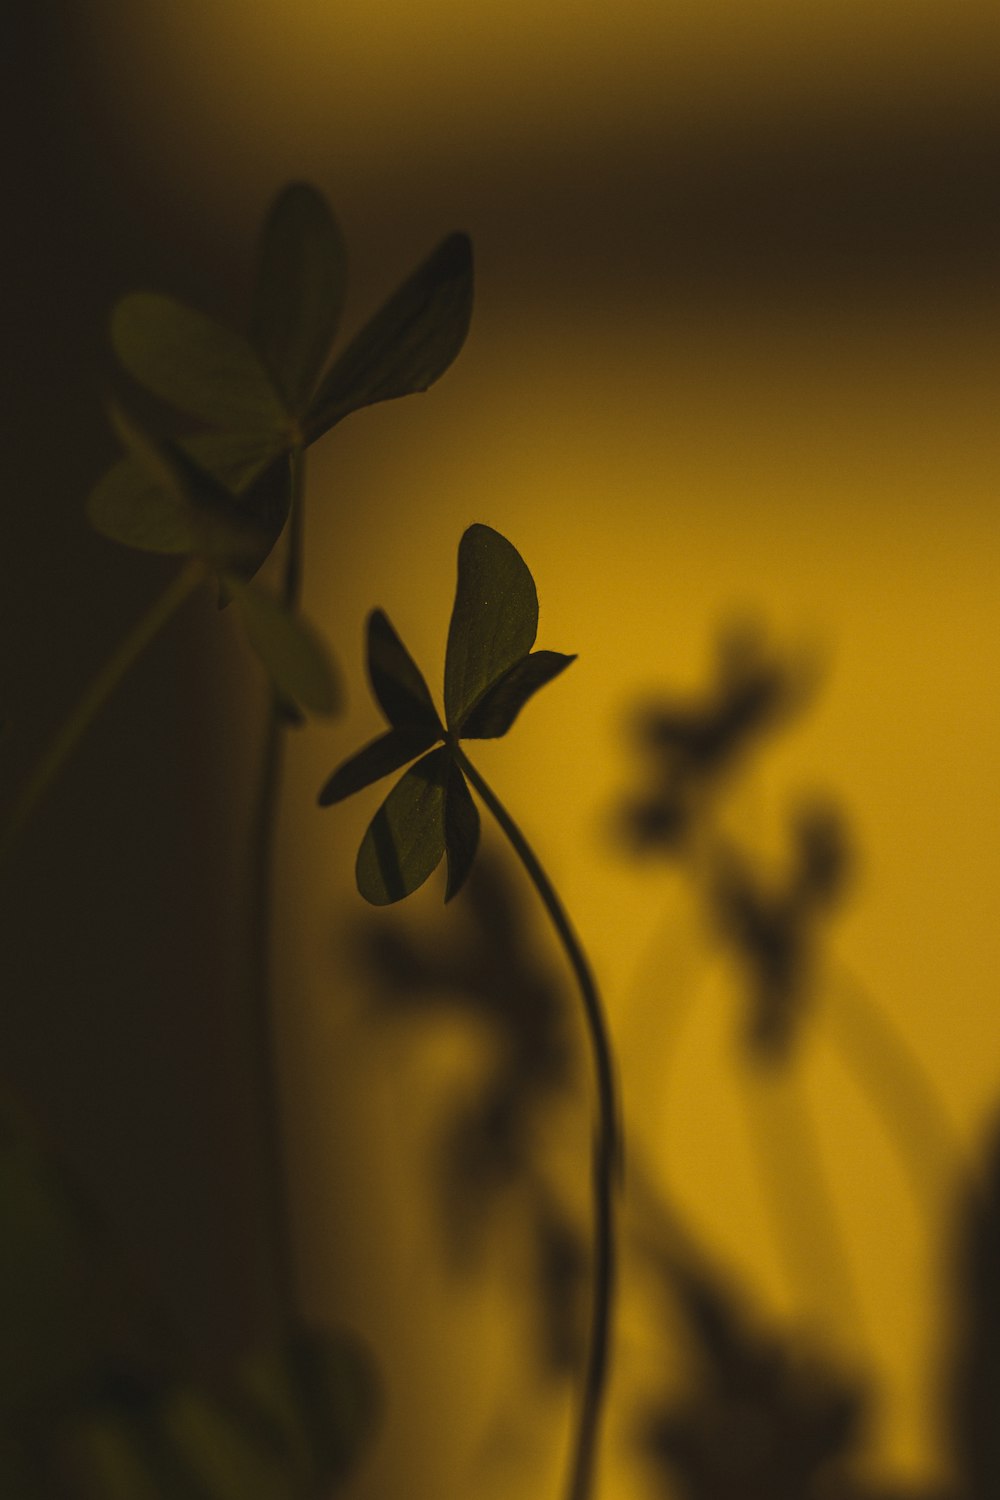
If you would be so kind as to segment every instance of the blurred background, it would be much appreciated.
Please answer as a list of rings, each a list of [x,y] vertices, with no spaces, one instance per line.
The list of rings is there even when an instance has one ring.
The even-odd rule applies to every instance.
[[[636,1189],[601,1494],[670,1493],[636,1437],[636,1414],[675,1374],[677,1343],[650,1314],[642,1250],[667,1203],[759,1312],[878,1389],[867,1463],[909,1482],[947,1472],[941,1393],[950,1335],[949,1277],[962,1172],[979,1154],[1000,1088],[996,1050],[1000,612],[997,477],[1000,18],[990,0],[548,4],[175,1],[166,7],[34,2],[10,29],[6,542],[2,553],[4,785],[16,786],[87,680],[170,573],[163,561],[121,551],[87,531],[82,502],[115,451],[103,409],[115,381],[106,333],[109,307],[127,289],[162,289],[239,324],[245,316],[260,218],[282,183],[305,178],[330,197],[350,248],[349,330],[452,228],[472,234],[478,282],[471,335],[455,367],[429,395],[361,411],[310,454],[305,608],[329,636],[350,687],[347,715],[291,744],[282,807],[277,924],[281,1056],[299,1261],[310,1312],[355,1326],[382,1368],[388,1415],[356,1494],[554,1493],[569,1437],[569,1385],[534,1368],[527,1259],[538,1224],[553,1226],[549,1188],[476,1207],[487,1244],[458,1255],[438,1193],[449,1125],[483,1097],[501,1017],[455,999],[476,985],[448,965],[502,898],[466,896],[442,912],[439,878],[378,927],[353,890],[353,858],[377,794],[319,814],[314,793],[334,765],[380,728],[362,673],[362,622],[379,603],[437,687],[463,527],[483,520],[515,542],[540,586],[540,644],[580,658],[478,762],[534,842],[591,953],[615,1033]],[[255,1108],[241,1028],[245,862],[264,686],[206,593],[171,625],[119,693],[42,810],[5,886],[3,1077],[42,1123],[134,1262],[210,1362],[241,1348],[262,1295]],[[794,877],[796,808],[834,807],[840,865],[781,1001],[808,1011],[786,1062],[755,1060],[745,1017],[771,993],[753,965],[748,869],[771,891]],[[537,1243],[566,1249],[569,1285],[586,1216],[589,1072],[570,1018],[519,1164],[559,1185],[555,1230]],[[715,774],[677,770],[677,722],[704,721],[764,661],[795,689]],[[558,992],[563,971],[519,877],[497,852],[494,873],[527,964]],[[629,817],[679,789],[695,799],[691,837],[638,834]]]

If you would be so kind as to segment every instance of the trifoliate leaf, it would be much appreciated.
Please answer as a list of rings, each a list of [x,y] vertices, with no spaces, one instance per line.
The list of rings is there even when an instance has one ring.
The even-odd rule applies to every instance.
[[[250,644],[262,662],[279,694],[316,715],[331,715],[340,706],[342,697],[339,681],[324,642],[309,623],[292,613],[275,597],[258,586],[246,584],[231,574],[227,574],[224,581],[242,616]]]
[[[531,696],[560,673],[574,660],[576,656],[548,651],[539,651],[530,654],[510,668],[480,699],[462,725],[462,736],[466,738],[489,738],[502,736],[510,728],[521,709]]]
[[[318,797],[319,805],[326,806],[338,802],[396,770],[429,748],[439,736],[437,732],[418,730],[392,730],[367,745],[341,765],[327,780]]]
[[[423,884],[439,864],[445,849],[444,811],[445,791],[451,759],[447,748],[441,747],[426,755],[406,772],[379,808],[362,841],[356,864],[358,892],[373,905],[388,905],[410,894]]]
[[[273,378],[288,410],[297,415],[305,410],[338,328],[346,286],[346,253],[340,229],[322,195],[306,184],[296,183],[284,188],[273,204],[262,233],[259,269],[250,339]]]
[[[445,902],[449,902],[460,891],[470,871],[478,846],[480,834],[480,821],[478,812],[460,769],[452,761],[446,791],[445,818],[445,840],[447,859],[447,880]]]
[[[355,1337],[345,1332],[303,1328],[295,1331],[282,1349],[247,1363],[242,1376],[242,1386],[259,1416],[259,1430],[272,1432],[288,1454],[296,1472],[308,1475],[307,1493],[325,1493],[350,1473],[376,1427],[382,1404],[380,1385],[371,1356]]]
[[[368,671],[374,693],[389,722],[396,728],[426,730],[438,738],[443,731],[429,691],[422,675],[383,611],[375,609],[368,618],[367,641]]]
[[[168,549],[163,545],[149,550],[190,551],[214,560],[257,556],[265,540],[260,527],[249,517],[233,493],[175,442],[157,437],[113,407],[111,421],[129,454],[145,471],[162,500],[158,511],[149,511],[159,519],[150,523],[156,536],[156,525],[162,526],[161,541],[176,543]],[[179,546],[186,526],[189,545]]]
[[[425,390],[443,374],[462,347],[468,330],[472,305],[472,253],[469,238],[463,234],[450,235],[393,295],[336,360],[321,383],[304,423],[308,443],[313,441],[348,414],[367,405]]]
[[[468,527],[459,545],[457,590],[449,629],[445,670],[445,704],[448,727],[455,733],[464,732],[464,722],[489,688],[529,652],[537,634],[538,612],[537,592],[530,572],[514,546],[492,528],[479,524]]]
[[[154,293],[134,293],[123,298],[113,310],[111,330],[113,347],[124,368],[142,386],[177,409],[213,425],[257,431],[283,431],[288,429],[288,415],[266,370],[248,340],[231,329],[169,297]]]

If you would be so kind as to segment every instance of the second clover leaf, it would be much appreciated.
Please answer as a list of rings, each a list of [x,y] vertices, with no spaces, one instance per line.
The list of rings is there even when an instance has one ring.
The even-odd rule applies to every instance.
[[[531,574],[516,548],[494,529],[479,523],[466,529],[459,547],[457,588],[448,637],[445,671],[445,722],[438,714],[422,674],[382,610],[370,614],[367,630],[367,666],[373,692],[391,728],[351,757],[330,776],[318,796],[322,806],[335,803],[416,759],[382,803],[363,839],[356,868],[358,890],[371,904],[389,905],[418,889],[447,855],[446,902],[462,888],[478,848],[479,817],[465,778],[469,766],[458,740],[504,735],[527,700],[575,658],[550,651],[532,652],[538,621],[537,595]]]

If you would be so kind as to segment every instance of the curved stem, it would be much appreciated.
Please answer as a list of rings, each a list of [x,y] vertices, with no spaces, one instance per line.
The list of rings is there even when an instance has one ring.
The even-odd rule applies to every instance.
[[[284,750],[285,711],[278,695],[272,690],[265,729],[251,837],[250,941],[251,945],[250,1001],[256,1083],[261,1120],[266,1224],[270,1243],[266,1277],[273,1301],[272,1314],[275,1333],[294,1318],[297,1302],[290,1197],[287,1176],[281,1108],[280,1076],[273,999],[273,965],[272,934],[276,832]],[[291,451],[291,502],[281,599],[287,610],[298,607],[302,577],[304,454],[300,446]]]
[[[591,1330],[581,1406],[566,1500],[586,1500],[591,1492],[600,1418],[610,1362],[611,1320],[615,1278],[614,1193],[621,1171],[621,1142],[610,1040],[598,991],[588,963],[557,894],[522,832],[459,746],[455,747],[456,759],[518,855],[552,921],[575,976],[583,1002],[596,1079],[598,1107],[592,1154],[592,1177],[594,1228],[594,1262]]]
[[[61,725],[22,788],[8,816],[0,838],[0,866],[6,861],[17,841],[92,722],[141,653],[204,577],[201,562],[193,561],[180,571],[128,634],[93,680],[70,715]]]

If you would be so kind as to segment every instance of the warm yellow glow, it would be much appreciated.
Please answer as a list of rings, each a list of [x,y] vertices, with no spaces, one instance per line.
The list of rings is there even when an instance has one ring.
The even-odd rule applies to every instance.
[[[999,308],[961,285],[931,297],[859,276],[826,284],[821,269],[786,297],[782,279],[676,287],[650,250],[637,283],[621,271],[652,212],[670,223],[654,161],[698,129],[731,143],[748,120],[774,119],[776,140],[792,139],[804,112],[827,111],[845,130],[974,95],[995,60],[996,4],[710,0],[693,4],[340,3],[92,5],[106,82],[157,190],[248,222],[282,177],[314,175],[374,244],[390,225],[377,276],[361,267],[362,293],[373,299],[443,232],[461,223],[475,231],[480,279],[473,335],[456,368],[430,396],[359,414],[314,455],[310,480],[307,602],[351,674],[349,716],[296,741],[290,761],[283,849],[284,1040],[305,1260],[317,1308],[355,1316],[376,1347],[391,1390],[389,1427],[361,1493],[399,1492],[397,1465],[413,1498],[456,1494],[555,1493],[569,1412],[565,1399],[519,1401],[517,1290],[489,1274],[457,1286],[445,1272],[422,1173],[436,1100],[474,1065],[474,1043],[398,1030],[374,1038],[360,1018],[364,987],[344,964],[355,849],[378,795],[317,815],[312,797],[333,764],[380,727],[360,671],[362,619],[380,603],[438,685],[461,530],[483,520],[516,541],[540,585],[542,646],[579,652],[579,660],[479,762],[531,834],[594,958],[619,1042],[628,1121],[635,1143],[716,1247],[781,1312],[795,1307],[755,1175],[753,1109],[733,1065],[733,989],[670,875],[626,867],[602,838],[608,809],[633,775],[619,720],[637,693],[703,682],[719,621],[739,607],[757,612],[779,638],[817,642],[830,667],[818,707],[772,751],[747,804],[747,825],[771,839],[789,795],[801,787],[827,789],[846,809],[864,860],[856,895],[834,928],[831,961],[860,977],[931,1069],[960,1144],[971,1149],[995,1097],[1000,813],[994,787],[1000,744],[996,395]],[[882,1459],[913,1471],[936,1461],[927,1391],[937,1340],[936,1241],[911,1199],[881,1127],[819,1025],[803,1077],[852,1255],[863,1327],[832,1330],[848,1356],[864,1341],[887,1381]],[[620,1340],[623,1392],[654,1361],[646,1318],[629,1288]],[[604,223],[602,210],[623,208],[600,172],[628,159],[630,142],[645,150],[627,220]],[[638,1492],[611,1436],[602,1500]],[[439,911],[437,882],[410,903],[410,920]],[[582,183],[546,213],[546,180]],[[575,279],[584,225],[600,247]],[[610,1432],[624,1442],[628,1412],[622,1398]],[[687,996],[692,1007],[671,1041],[675,1009]]]

